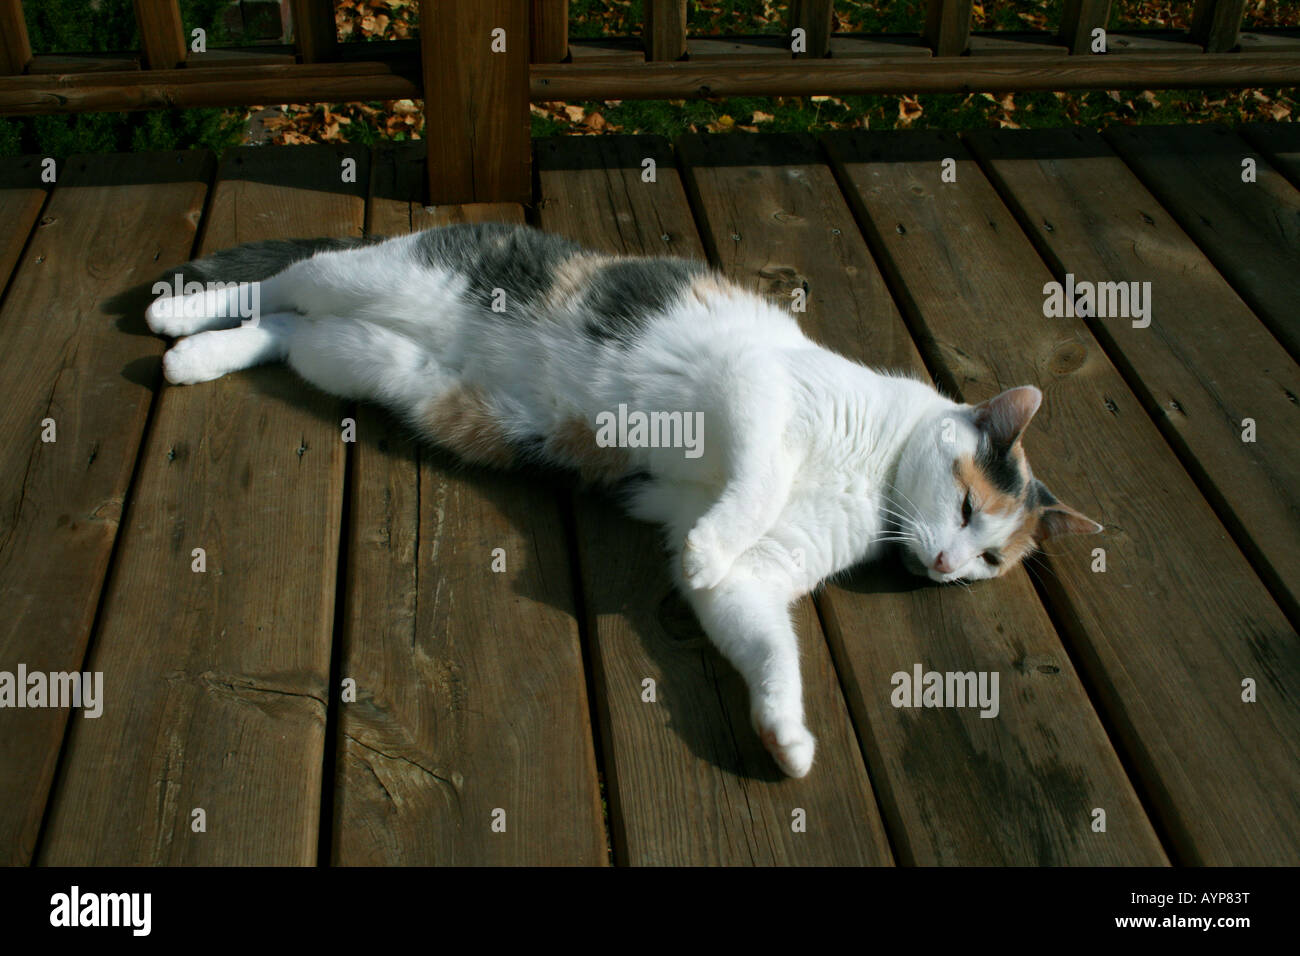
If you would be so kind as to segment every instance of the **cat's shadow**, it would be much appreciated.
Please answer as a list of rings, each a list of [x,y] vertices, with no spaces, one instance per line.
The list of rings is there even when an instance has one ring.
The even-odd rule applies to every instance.
[[[490,511],[503,518],[523,545],[505,555],[514,594],[528,605],[542,605],[576,621],[581,639],[590,708],[599,741],[610,731],[595,716],[608,714],[626,738],[619,740],[618,758],[623,762],[655,754],[645,739],[666,730],[680,739],[697,758],[725,772],[750,779],[776,781],[784,779],[748,725],[747,693],[740,677],[710,644],[690,608],[671,585],[658,529],[625,516],[607,494],[576,489],[572,475],[534,466],[505,473],[467,466],[439,448],[418,439],[394,415],[376,406],[368,406],[364,416],[358,415],[357,449],[382,454],[394,466],[426,469],[421,486],[447,479],[469,483]],[[474,539],[474,554],[440,551],[445,562],[474,562],[489,574],[482,541]],[[510,654],[515,650],[509,642],[486,650],[490,654]],[[653,700],[645,700],[647,676],[657,680]],[[436,589],[436,575],[421,576],[421,589]],[[649,709],[666,708],[667,719]],[[595,679],[595,672],[606,675],[603,684]]]

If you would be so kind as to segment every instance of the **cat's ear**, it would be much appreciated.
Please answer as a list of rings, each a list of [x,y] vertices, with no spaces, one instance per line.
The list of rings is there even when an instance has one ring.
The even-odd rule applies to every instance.
[[[997,447],[1010,447],[1016,443],[1041,405],[1042,393],[1037,387],[1027,385],[1006,390],[974,408],[973,419],[975,426],[987,433]]]
[[[1036,542],[1067,534],[1091,534],[1104,530],[1102,525],[1088,518],[1074,509],[1059,502],[1039,479],[1033,477],[1029,495],[1030,506],[1038,510],[1038,522],[1033,536]]]

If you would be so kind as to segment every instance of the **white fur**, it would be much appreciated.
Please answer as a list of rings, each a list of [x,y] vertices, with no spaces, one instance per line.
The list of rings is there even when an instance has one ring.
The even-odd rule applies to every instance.
[[[411,236],[345,252],[325,252],[291,266],[262,285],[263,316],[257,327],[227,328],[229,319],[169,319],[187,310],[150,308],[149,324],[158,331],[191,334],[168,351],[163,368],[171,383],[198,383],[259,362],[283,359],[312,384],[336,395],[384,403],[418,422],[436,398],[458,383],[476,383],[490,392],[507,433],[518,438],[548,434],[560,423],[581,414],[588,422],[623,403],[636,409],[704,412],[704,455],[690,460],[678,449],[628,449],[634,466],[655,476],[629,501],[632,513],[667,527],[674,575],[713,642],[747,681],[753,725],[784,772],[797,777],[809,772],[816,744],[805,724],[796,635],[789,614],[789,604],[828,577],[878,553],[885,539],[901,539],[934,580],[987,577],[995,573],[978,556],[1009,533],[1011,521],[961,523],[961,494],[951,471],[956,455],[973,451],[978,436],[968,407],[948,400],[924,382],[870,370],[813,344],[789,315],[760,298],[738,290],[703,300],[691,295],[650,325],[632,348],[617,354],[563,321],[507,321],[478,314],[463,299],[464,279],[420,260]],[[941,550],[961,561],[952,573],[940,574],[930,567]]]

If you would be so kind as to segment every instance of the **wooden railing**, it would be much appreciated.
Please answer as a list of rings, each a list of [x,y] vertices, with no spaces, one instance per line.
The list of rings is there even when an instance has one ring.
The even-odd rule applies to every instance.
[[[336,41],[332,0],[292,0],[295,46],[192,51],[175,0],[134,0],[141,50],[100,55],[32,55],[20,0],[0,0],[0,114],[19,114],[429,97],[438,107],[427,123],[430,202],[526,201],[530,194],[529,101],[534,100],[644,99],[726,96],[1271,86],[1300,85],[1300,30],[1241,31],[1245,0],[1196,0],[1191,30],[1105,34],[1111,0],[1066,0],[1059,29],[1051,33],[972,33],[972,0],[929,0],[923,31],[917,35],[833,35],[833,0],[791,0],[788,36],[689,37],[685,0],[646,0],[643,36],[580,40],[568,38],[568,0],[423,0],[419,40],[341,44]]]

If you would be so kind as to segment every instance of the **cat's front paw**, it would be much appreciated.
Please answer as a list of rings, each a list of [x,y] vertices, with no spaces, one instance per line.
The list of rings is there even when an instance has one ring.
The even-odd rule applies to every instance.
[[[707,590],[716,587],[726,576],[734,562],[734,557],[727,554],[721,546],[715,533],[706,525],[697,525],[686,537],[682,552],[682,570],[687,586],[697,590]]]
[[[800,721],[776,721],[766,724],[759,718],[755,718],[756,728],[764,745],[782,771],[789,777],[801,778],[807,775],[812,765],[815,751],[815,738]]]

